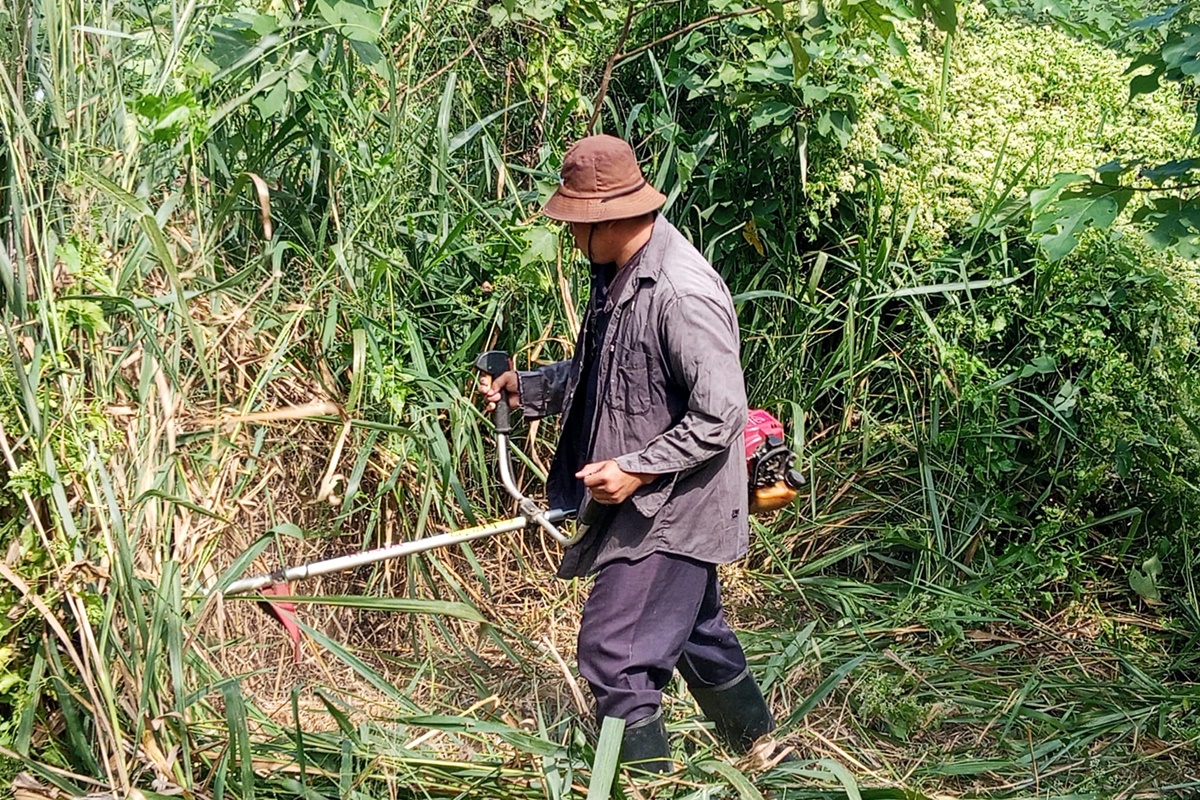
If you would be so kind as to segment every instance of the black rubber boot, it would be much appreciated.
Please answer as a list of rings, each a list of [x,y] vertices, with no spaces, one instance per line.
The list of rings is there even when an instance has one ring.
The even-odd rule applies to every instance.
[[[743,675],[724,685],[708,688],[689,688],[707,718],[715,723],[717,735],[730,749],[740,754],[746,753],[758,738],[775,731],[776,723],[753,676],[747,670]]]
[[[671,770],[670,749],[661,709],[652,716],[635,722],[625,728],[620,753],[620,761],[629,771],[651,774],[662,774]]]

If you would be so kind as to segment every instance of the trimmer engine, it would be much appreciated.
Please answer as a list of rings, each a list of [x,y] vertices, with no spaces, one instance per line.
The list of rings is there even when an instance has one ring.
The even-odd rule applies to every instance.
[[[749,507],[751,513],[765,513],[785,506],[795,498],[798,489],[806,483],[803,473],[793,467],[797,455],[785,444],[783,426],[775,417],[765,410],[751,408],[745,432],[745,443],[749,484]]]

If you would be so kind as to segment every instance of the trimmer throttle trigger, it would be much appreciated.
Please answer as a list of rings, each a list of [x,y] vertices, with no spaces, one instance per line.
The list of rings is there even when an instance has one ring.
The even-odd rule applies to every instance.
[[[585,491],[585,496],[579,507],[577,514],[577,520],[579,525],[590,527],[595,525],[603,521],[612,507],[600,504],[592,498],[590,492]]]
[[[474,363],[474,367],[494,379],[511,368],[511,361],[507,351],[493,350],[479,354]],[[502,389],[500,402],[496,404],[493,414],[494,425],[497,433],[506,435],[511,432],[510,413],[508,402],[508,392]]]

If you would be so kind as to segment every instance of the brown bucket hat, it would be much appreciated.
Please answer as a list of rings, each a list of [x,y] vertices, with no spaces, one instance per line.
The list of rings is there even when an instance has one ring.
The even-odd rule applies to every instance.
[[[595,135],[579,140],[566,153],[561,170],[560,185],[543,208],[543,214],[553,219],[569,222],[590,223],[635,217],[660,209],[665,201],[665,196],[648,183],[642,174],[631,146],[621,139],[608,135]]]

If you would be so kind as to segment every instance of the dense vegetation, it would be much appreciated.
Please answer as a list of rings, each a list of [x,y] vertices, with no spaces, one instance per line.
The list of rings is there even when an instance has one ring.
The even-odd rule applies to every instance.
[[[608,795],[681,797],[1162,796],[1200,789],[1196,519],[1200,497],[1200,277],[1193,186],[1197,37],[1191,8],[1100,2],[729,2],[283,0],[210,4],[19,0],[0,5],[0,272],[4,297],[0,414],[0,796],[127,795],[373,797]],[[587,282],[561,231],[536,217],[568,143],[592,129],[633,140],[673,219],[712,260],[736,294],[751,401],[782,417],[812,479],[802,502],[756,524],[751,557],[725,572],[728,602],[798,761],[772,770],[728,761],[680,686],[667,705],[685,773],[646,789],[613,775],[613,741],[595,728],[570,665],[582,586],[550,579],[556,548],[535,534],[512,535],[299,585],[300,652],[254,604],[204,593],[238,574],[427,535],[512,513],[495,483],[488,423],[471,394],[473,354],[497,344],[528,365],[569,352]],[[535,494],[555,435],[548,425],[521,428],[522,484]]]

